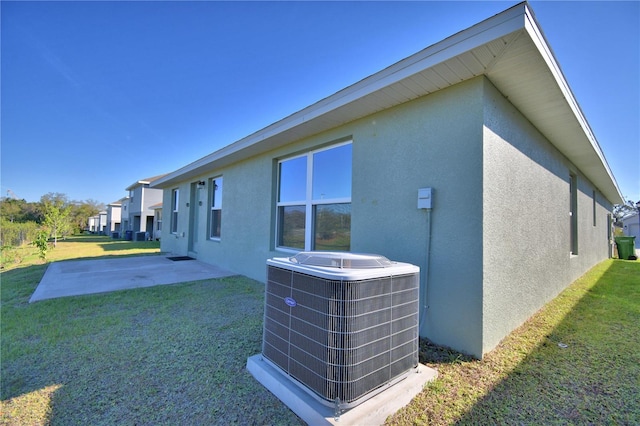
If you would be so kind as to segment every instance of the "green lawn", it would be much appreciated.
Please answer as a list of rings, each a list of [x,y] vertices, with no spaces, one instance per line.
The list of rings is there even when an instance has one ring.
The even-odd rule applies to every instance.
[[[640,425],[640,261],[606,260],[592,269],[501,342],[499,346],[479,361],[470,359],[460,354],[421,342],[421,360],[439,371],[439,378],[390,420],[395,424],[576,424]]]
[[[1,275],[1,405],[0,424],[19,425],[58,424],[123,424],[127,425],[190,424],[301,424],[300,420],[246,371],[246,358],[260,352],[264,285],[241,276],[95,295],[54,299],[28,304],[28,300],[44,272],[46,265],[24,261],[4,269]],[[481,361],[473,360],[452,351],[421,342],[421,360],[439,370],[439,377],[407,406],[387,421],[391,424],[640,424],[640,400],[636,389],[640,380],[640,262],[609,260],[598,265],[508,337]],[[51,259],[141,253],[158,254],[158,247],[87,238],[63,242],[50,252]],[[108,249],[119,243],[124,251]]]
[[[243,276],[116,292],[107,294],[54,299],[29,304],[28,299],[45,271],[45,264],[13,268],[2,272],[1,412],[0,423],[14,425],[59,424],[100,425],[265,424],[300,424],[298,418],[246,371],[246,359],[261,350],[264,285]],[[100,255],[99,245],[109,241],[81,239],[67,243],[74,245],[73,251],[91,256]],[[70,249],[60,242],[52,254],[64,257]],[[127,253],[138,243],[129,243]]]

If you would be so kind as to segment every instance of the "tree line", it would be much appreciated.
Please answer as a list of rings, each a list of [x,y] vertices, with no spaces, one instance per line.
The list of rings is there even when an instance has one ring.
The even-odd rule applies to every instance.
[[[0,246],[5,247],[15,247],[30,243],[34,243],[38,241],[53,239],[54,247],[59,237],[60,238],[82,232],[86,229],[89,217],[95,216],[103,209],[105,205],[94,200],[76,201],[70,200],[66,194],[58,193],[47,193],[41,197],[40,202],[28,202],[23,199],[17,199],[6,197],[0,198]]]

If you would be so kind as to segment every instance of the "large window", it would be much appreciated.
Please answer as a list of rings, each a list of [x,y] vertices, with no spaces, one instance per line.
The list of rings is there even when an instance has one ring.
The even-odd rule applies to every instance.
[[[210,180],[210,192],[209,190],[210,198],[209,204],[210,208],[209,231],[209,239],[219,239],[221,235],[221,225],[222,205],[223,177],[218,177]]]
[[[172,211],[171,220],[171,232],[175,234],[178,232],[178,223],[179,201],[179,189],[172,189],[171,206]]]
[[[350,250],[351,207],[352,157],[352,146],[350,142],[320,150],[312,151],[303,155],[281,161],[278,169],[277,236],[277,246],[285,248],[304,250],[319,250],[346,251]]]

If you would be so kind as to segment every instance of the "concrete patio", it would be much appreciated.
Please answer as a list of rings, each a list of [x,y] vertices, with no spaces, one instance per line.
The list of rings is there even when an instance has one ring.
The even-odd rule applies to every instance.
[[[121,258],[89,260],[65,261],[55,262],[49,265],[41,281],[31,297],[29,302],[62,297],[100,293],[128,289],[146,287],[230,276],[235,274],[212,265],[194,259],[177,261],[171,261],[167,255],[141,256]]]

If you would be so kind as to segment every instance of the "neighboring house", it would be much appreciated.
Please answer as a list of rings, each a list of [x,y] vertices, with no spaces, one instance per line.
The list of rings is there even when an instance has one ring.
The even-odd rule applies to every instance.
[[[123,232],[124,234],[127,230],[131,230],[129,224],[129,197],[124,197],[120,200],[121,202],[121,233],[120,238],[124,237]]]
[[[522,3],[421,51],[341,91],[157,180],[152,186],[164,189],[165,235],[161,242],[161,251],[188,255],[264,282],[267,258],[289,256],[303,250],[340,250],[382,254],[391,259],[421,266],[421,336],[479,358],[592,266],[608,257],[611,206],[623,199],[602,152],[526,2]]]
[[[149,234],[149,238],[153,234],[155,211],[150,207],[163,201],[163,191],[159,189],[150,188],[150,184],[165,175],[161,175],[137,181],[125,189],[129,192],[127,203],[127,212],[122,215],[127,217],[127,227],[123,229],[135,232],[145,232]]]
[[[100,211],[98,214],[98,232],[102,235],[106,235],[107,227],[107,211]]]
[[[99,220],[99,216],[92,216],[88,218],[87,228],[90,233],[96,233]]]
[[[623,225],[622,229],[625,236],[635,236],[635,247],[640,249],[640,216],[638,212],[633,213],[628,215],[621,219],[622,225]]]
[[[149,207],[154,211],[154,227],[152,237],[153,240],[160,240],[162,232],[162,210],[163,204],[159,203]]]
[[[106,229],[107,223],[107,211],[101,211],[96,215],[88,218],[88,228],[89,232],[94,233],[104,234]]]
[[[121,226],[121,217],[122,203],[123,199],[108,204],[107,209],[107,225],[106,227],[108,235],[113,236],[115,232],[116,238],[120,237]]]

